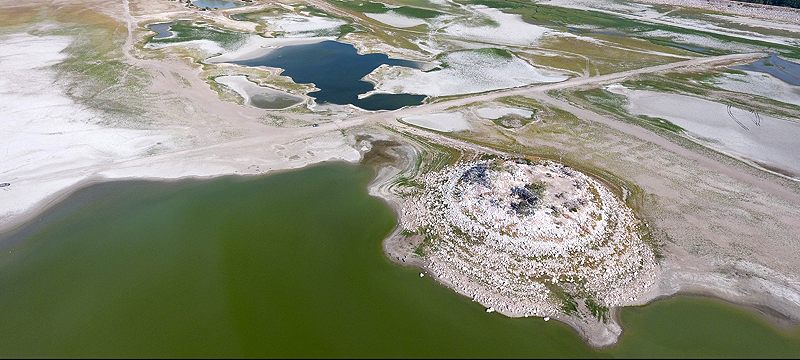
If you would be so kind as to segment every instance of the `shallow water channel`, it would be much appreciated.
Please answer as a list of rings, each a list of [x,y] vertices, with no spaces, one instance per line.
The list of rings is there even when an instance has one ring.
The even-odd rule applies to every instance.
[[[800,86],[800,64],[790,61],[784,59],[775,54],[771,54],[770,56],[756,61],[750,64],[732,67],[736,69],[760,72],[769,74],[793,86]]]
[[[491,312],[410,269],[389,262],[383,255],[381,241],[396,224],[391,209],[383,202],[368,195],[367,186],[374,173],[366,168],[336,162],[264,177],[228,177],[208,181],[103,183],[79,190],[15,234],[0,238],[0,356],[308,356],[457,356],[462,357],[505,356],[529,357],[552,356],[795,356],[800,353],[800,330],[780,331],[747,310],[704,298],[678,297],[639,308],[626,309],[621,316],[625,328],[620,345],[601,351],[590,350],[572,330],[558,322],[539,319],[511,319]]]

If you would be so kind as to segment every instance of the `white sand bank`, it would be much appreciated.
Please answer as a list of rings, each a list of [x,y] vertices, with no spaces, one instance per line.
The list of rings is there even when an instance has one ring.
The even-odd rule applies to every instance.
[[[477,16],[489,20],[493,25],[475,26],[471,23],[480,20],[470,18],[450,24],[443,29],[444,33],[449,35],[472,40],[478,40],[491,43],[502,44],[529,45],[534,43],[551,30],[544,27],[531,24],[525,22],[520,15],[504,13],[500,10],[480,5],[465,7],[474,12]]]
[[[181,42],[167,43],[149,43],[144,46],[147,48],[160,49],[179,46],[200,51],[205,56],[212,56],[225,53],[227,50],[218,43],[210,40],[194,40]]]
[[[477,115],[485,119],[494,120],[502,118],[502,117],[514,115],[523,117],[524,118],[530,118],[533,114],[533,112],[529,110],[517,108],[501,106],[495,106],[491,107],[487,107],[481,108],[476,110]]]
[[[265,17],[261,18],[267,23],[269,30],[273,31],[282,32],[285,37],[313,37],[318,34],[329,35],[337,30],[339,26],[346,24],[346,22],[342,20],[332,18],[316,16],[306,16],[299,14],[286,14],[279,17]]]
[[[389,11],[385,13],[364,13],[364,15],[372,19],[393,27],[404,28],[412,27],[421,25],[426,24],[426,21],[418,18],[408,17],[397,13],[393,11]]]
[[[537,68],[517,57],[506,58],[492,54],[478,51],[459,51],[447,55],[441,60],[448,65],[444,69],[426,72],[417,69],[382,66],[367,77],[377,83],[375,91],[393,93],[408,93],[432,96],[444,96],[473,93],[521,86],[537,83],[559,82],[566,80],[568,76]]]
[[[240,75],[232,76],[221,76],[214,79],[218,83],[226,86],[241,96],[245,101],[245,105],[263,107],[264,103],[271,102],[276,105],[285,104],[277,107],[270,106],[268,108],[272,109],[285,108],[301,102],[302,98],[283,91],[260,86],[248,80],[246,76]],[[261,104],[254,103],[255,99],[262,99]]]
[[[797,140],[800,136],[800,123],[793,121],[757,114],[747,110],[691,96],[640,90],[632,90],[619,85],[608,86],[611,92],[625,95],[629,99],[628,111],[633,114],[662,118],[682,127],[689,135],[701,143],[725,153],[753,161],[769,168],[776,168],[796,178],[800,178],[800,144]]]
[[[726,74],[716,79],[713,85],[727,90],[761,96],[790,104],[800,105],[800,87],[790,85],[768,74],[746,71],[744,75],[740,74]]]
[[[320,37],[298,38],[266,38],[256,35],[252,35],[246,40],[244,44],[235,50],[205,60],[210,63],[218,63],[247,60],[256,58],[265,55],[271,51],[284,46],[294,45],[313,44],[328,40],[335,40],[335,37]]]

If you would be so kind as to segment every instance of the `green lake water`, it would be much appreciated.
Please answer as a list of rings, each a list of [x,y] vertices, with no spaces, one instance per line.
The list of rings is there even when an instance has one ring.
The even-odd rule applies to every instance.
[[[598,352],[591,349],[569,328],[555,321],[546,323],[539,319],[511,319],[495,313],[487,314],[482,307],[419,275],[418,271],[393,264],[384,257],[380,243],[396,223],[392,211],[385,203],[368,195],[366,187],[373,174],[368,168],[336,163],[268,176],[171,183],[123,182],[94,185],[71,196],[18,233],[0,239],[0,357],[17,356],[357,356],[537,357],[542,356],[800,356],[800,330],[779,330],[748,310],[699,297],[678,297],[622,312],[625,333],[618,346]]]

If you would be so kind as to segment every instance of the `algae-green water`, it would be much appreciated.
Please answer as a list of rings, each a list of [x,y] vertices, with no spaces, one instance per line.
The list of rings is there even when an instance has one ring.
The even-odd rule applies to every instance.
[[[749,311],[705,298],[679,297],[622,312],[625,332],[618,346],[600,351],[591,350],[571,329],[557,322],[538,319],[512,319],[493,313],[439,285],[417,271],[391,263],[382,253],[381,242],[395,224],[394,214],[385,203],[368,195],[366,187],[373,175],[370,169],[337,162],[269,176],[169,183],[149,182],[121,182],[93,185],[70,196],[23,229],[0,240],[0,356],[331,356],[535,357],[544,356],[796,356],[800,354],[800,332],[777,329]]]

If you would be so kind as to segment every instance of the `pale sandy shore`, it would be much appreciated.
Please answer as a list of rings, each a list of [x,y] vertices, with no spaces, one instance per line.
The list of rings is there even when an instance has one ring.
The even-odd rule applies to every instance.
[[[268,126],[259,122],[261,111],[220,100],[197,75],[197,70],[177,62],[142,62],[158,79],[148,89],[158,97],[163,96],[171,100],[154,103],[161,116],[144,118],[142,122],[122,120],[84,106],[66,95],[67,88],[58,81],[58,74],[53,67],[67,56],[62,52],[74,40],[66,36],[36,36],[20,33],[0,37],[0,110],[4,115],[0,146],[4,159],[0,164],[0,182],[9,184],[0,188],[0,231],[14,227],[78,188],[93,182],[120,179],[175,179],[236,174],[255,174],[300,167],[325,160],[357,161],[361,155],[349,143],[347,137],[336,130],[336,126],[284,128]],[[182,86],[182,81],[190,81],[189,87]],[[181,95],[173,95],[177,88]]]

